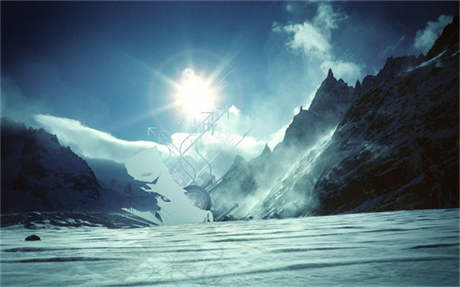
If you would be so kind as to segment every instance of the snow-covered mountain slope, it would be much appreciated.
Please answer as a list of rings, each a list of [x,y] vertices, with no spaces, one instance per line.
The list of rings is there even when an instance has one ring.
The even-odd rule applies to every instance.
[[[146,180],[150,182],[148,186],[153,194],[160,194],[158,202],[159,207],[156,212],[162,220],[158,221],[156,217],[146,213],[134,212],[137,215],[160,224],[170,225],[209,222],[213,220],[212,215],[209,211],[200,209],[194,205],[194,202],[185,194],[185,190],[176,183],[162,159],[161,154],[156,148],[141,152],[126,162],[126,167],[129,174],[138,180]]]
[[[154,150],[142,153],[128,161],[127,165],[108,160],[82,158],[72,152],[71,148],[61,146],[57,138],[42,129],[36,130],[3,118],[1,125],[2,168],[1,189],[1,214],[7,214],[14,223],[47,222],[53,225],[64,225],[75,226],[97,224],[105,226],[124,224],[130,225],[133,220],[135,226],[140,219],[145,221],[140,225],[160,224],[199,223],[213,220],[210,212],[196,208],[191,200],[185,195],[185,191],[174,182],[162,160],[158,151]]]
[[[266,151],[259,157],[248,162],[238,158],[224,177],[221,183],[211,194],[214,210],[217,215],[239,204],[225,219],[260,217],[286,217],[310,214],[329,214],[333,213],[405,209],[458,207],[458,93],[459,89],[458,42],[458,15],[452,24],[448,25],[427,55],[389,58],[380,72],[374,76],[366,76],[361,83],[357,82],[353,89],[341,81],[335,80],[331,71],[317,92],[309,110],[300,110],[288,128],[283,141],[272,152]]]
[[[1,127],[2,143],[2,191],[1,195],[2,213],[29,211],[63,211],[72,212],[81,211],[120,212],[124,208],[134,208],[141,211],[156,212],[158,208],[157,199],[163,197],[157,193],[151,192],[146,184],[136,180],[128,174],[124,165],[112,161],[92,159],[83,159],[67,148],[61,146],[56,136],[50,134],[42,129],[36,130],[3,118]]]
[[[426,57],[417,59],[408,57],[389,59],[383,70],[376,76],[377,84],[367,87],[367,91],[353,104],[338,127],[331,144],[325,152],[329,156],[322,164],[323,172],[314,189],[319,204],[313,212],[321,214],[404,209],[458,207],[458,154],[459,102],[458,15],[452,24],[447,26]]]
[[[19,124],[3,118],[1,122],[1,159],[2,165],[1,172],[2,176],[1,183],[1,213],[35,210],[88,210],[96,207],[100,196],[100,186],[93,172],[88,166],[85,161],[74,153],[68,148],[62,147],[55,136],[48,133],[43,130],[27,129],[23,124]]]
[[[317,92],[310,108],[306,110],[301,107],[286,131],[283,141],[271,151],[267,146],[257,158],[247,161],[240,157],[237,157],[228,172],[224,175],[220,184],[211,191],[212,208],[215,217],[219,217],[238,204],[237,208],[223,219],[238,218],[285,216],[291,216],[295,215],[309,204],[309,200],[304,201],[303,198],[297,201],[295,211],[290,207],[280,208],[287,211],[281,213],[273,211],[273,204],[269,203],[270,198],[279,198],[280,194],[287,197],[281,205],[292,206],[291,199],[298,198],[297,190],[291,180],[290,188],[286,189],[286,182],[297,170],[294,165],[303,170],[303,164],[307,164],[310,168],[312,158],[316,158],[321,149],[325,146],[325,137],[329,138],[332,132],[353,101],[359,95],[361,88],[358,81],[355,88],[348,86],[342,79],[337,80],[330,69],[328,75],[323,82]]]

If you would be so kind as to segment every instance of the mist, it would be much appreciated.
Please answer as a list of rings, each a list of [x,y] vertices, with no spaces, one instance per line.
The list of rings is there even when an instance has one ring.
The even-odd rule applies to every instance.
[[[307,147],[279,145],[274,151],[264,151],[261,156],[248,162],[241,158],[228,172],[224,178],[224,182],[233,178],[238,178],[236,172],[241,172],[249,174],[254,177],[243,180],[241,189],[236,186],[226,184],[216,192],[211,195],[217,211],[229,210],[238,203],[238,207],[231,212],[232,217],[242,219],[283,217],[292,217],[310,214],[310,211],[317,208],[317,202],[312,190],[322,170],[323,163],[331,160],[328,156],[327,150],[336,128],[335,127],[317,136],[317,140]]]

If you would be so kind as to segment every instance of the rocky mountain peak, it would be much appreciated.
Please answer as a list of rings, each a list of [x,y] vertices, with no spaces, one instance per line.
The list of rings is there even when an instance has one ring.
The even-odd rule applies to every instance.
[[[268,144],[265,144],[265,146],[263,150],[261,155],[263,155],[261,156],[269,154],[271,153],[271,149],[269,148]]]
[[[357,89],[361,89],[361,85],[359,80],[357,80],[355,84],[355,87],[353,88]]]
[[[249,162],[253,163],[251,164],[259,165],[263,165],[265,164],[270,160],[272,153],[271,149],[269,148],[267,144],[266,144],[261,154]]]
[[[316,93],[309,110],[316,113],[321,116],[324,116],[328,118],[334,118],[341,117],[343,110],[347,108],[352,101],[353,95],[353,88],[349,86],[342,80],[337,81],[337,79],[335,78],[331,69],[329,69],[328,75],[322,83]]]
[[[334,79],[335,80],[331,67],[328,71],[327,79]]]

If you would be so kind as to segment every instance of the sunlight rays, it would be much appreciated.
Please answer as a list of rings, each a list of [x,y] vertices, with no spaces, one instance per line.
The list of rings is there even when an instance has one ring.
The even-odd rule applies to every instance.
[[[216,98],[217,90],[212,86],[211,80],[203,78],[196,74],[191,68],[186,68],[183,72],[182,78],[174,96],[178,105],[185,114],[189,117],[195,118],[204,112],[211,112],[215,110]]]

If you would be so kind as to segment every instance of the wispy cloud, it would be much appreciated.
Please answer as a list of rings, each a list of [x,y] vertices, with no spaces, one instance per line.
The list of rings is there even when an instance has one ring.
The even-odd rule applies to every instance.
[[[440,15],[436,21],[428,21],[424,29],[417,31],[414,41],[414,45],[413,45],[416,50],[426,54],[432,46],[436,40],[441,34],[445,26],[451,22],[453,18],[452,16],[444,15]]]
[[[1,98],[0,102],[1,110],[1,117],[7,117],[13,120],[25,123],[28,126],[34,126],[35,122],[31,119],[31,115],[40,112],[38,111],[50,112],[50,108],[42,102],[36,99],[29,97],[29,98],[24,96],[20,86],[10,79],[6,77],[2,77],[1,82]]]
[[[294,51],[300,51],[307,55],[310,53],[315,53],[317,56],[324,57],[329,53],[330,48],[330,44],[326,37],[316,28],[311,23],[305,22],[301,24],[296,24],[282,25],[278,23],[273,23],[273,32],[284,32],[291,36],[286,45]]]
[[[72,150],[79,154],[89,158],[98,158],[111,160],[124,163],[141,152],[151,149],[155,147],[166,156],[168,155],[168,150],[166,146],[149,141],[129,141],[117,138],[108,133],[85,126],[78,120],[71,119],[42,114],[38,114],[34,116],[35,121],[49,132],[56,135],[63,146],[70,146]],[[204,155],[209,161],[216,159],[213,163],[218,176],[220,176],[231,166],[233,156],[237,153],[249,159],[258,155],[265,145],[265,141],[258,140],[248,135],[243,139],[243,135],[236,133],[232,133],[227,129],[221,129],[212,134],[208,133],[199,141],[198,145],[200,154]],[[171,137],[174,145],[179,148],[184,140],[188,138],[191,140],[185,142],[185,147],[197,137],[197,134],[179,133],[174,133]],[[197,162],[202,161],[194,148],[191,148],[186,155],[196,159]],[[178,154],[172,154],[174,157]]]
[[[156,143],[147,141],[128,141],[116,138],[108,133],[91,128],[85,126],[78,121],[73,119],[58,117],[50,115],[38,114],[33,117],[41,126],[51,133],[56,135],[61,143],[69,146],[76,152],[86,157],[93,158],[100,158],[107,159],[119,162],[124,162],[136,154],[144,150],[149,149],[158,145]]]
[[[313,24],[329,37],[331,36],[331,30],[339,28],[340,23],[349,17],[345,14],[334,11],[333,7],[329,4],[319,4],[316,13],[313,19]]]
[[[322,76],[325,77],[329,68],[331,68],[336,76],[351,84],[362,77],[362,73],[363,65],[337,58],[334,54],[332,46],[332,32],[340,27],[341,23],[349,17],[345,14],[334,10],[331,4],[319,3],[315,15],[312,20],[306,20],[302,23],[290,24],[283,25],[279,23],[274,23],[272,28],[274,32],[283,34],[287,36],[286,46],[293,52],[300,53],[309,61],[310,66],[306,68],[322,72]]]

